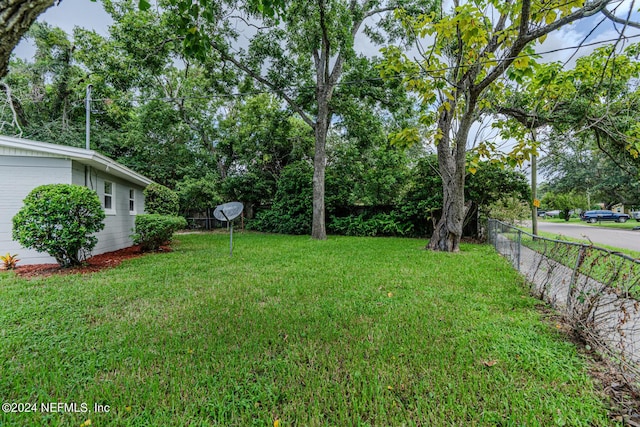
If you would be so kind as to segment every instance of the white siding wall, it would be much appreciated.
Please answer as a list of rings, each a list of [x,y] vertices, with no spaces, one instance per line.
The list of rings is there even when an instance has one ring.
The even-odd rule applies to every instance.
[[[90,168],[87,172],[81,163],[74,162],[73,171],[73,183],[83,186],[86,180],[88,187],[96,191],[104,207],[104,184],[106,180],[113,184],[113,212],[107,213],[105,220],[105,228],[97,234],[98,242],[92,254],[98,254],[113,251],[133,245],[131,237],[135,224],[135,214],[143,213],[144,207],[143,188],[107,173]],[[135,211],[133,215],[129,210],[129,189],[135,190]]]
[[[40,185],[55,183],[71,183],[71,160],[56,158],[9,156],[0,155],[0,181],[1,185],[0,194],[0,253],[18,254],[22,264],[55,263],[55,259],[45,254],[23,248],[16,242],[12,240],[12,219],[22,206],[24,198],[28,195],[31,190]]]
[[[135,193],[135,213],[139,214],[144,213],[143,187],[133,184],[104,172],[88,167],[79,162],[60,158],[15,156],[16,153],[4,153],[10,155],[0,155],[0,181],[2,185],[0,192],[0,254],[8,253],[17,254],[21,264],[55,263],[55,259],[45,254],[23,248],[16,242],[12,240],[12,218],[23,205],[23,200],[31,190],[40,185],[58,183],[84,185],[96,191],[102,202],[104,198],[104,180],[113,182],[115,214],[107,215],[105,219],[105,228],[97,234],[98,242],[93,251],[94,255],[127,247],[132,245],[131,235],[135,224],[135,215],[129,212],[129,190],[133,189]]]
[[[89,175],[88,172],[90,168],[76,161],[72,161],[72,184],[77,185],[85,186],[85,169],[87,172],[87,176]],[[95,189],[88,185],[87,186],[88,188]],[[88,178],[87,181],[88,183]]]

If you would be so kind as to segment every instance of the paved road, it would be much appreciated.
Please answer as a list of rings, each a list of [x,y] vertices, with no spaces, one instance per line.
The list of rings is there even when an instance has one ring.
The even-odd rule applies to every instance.
[[[571,224],[553,223],[538,221],[538,231],[542,231],[570,237],[583,239],[588,238],[597,246],[599,244],[619,248],[635,250],[640,252],[640,231],[614,229],[582,224]]]

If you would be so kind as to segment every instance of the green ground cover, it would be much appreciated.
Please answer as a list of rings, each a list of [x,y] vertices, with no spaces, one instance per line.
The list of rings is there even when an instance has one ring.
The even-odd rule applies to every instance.
[[[611,248],[605,245],[598,245],[592,248],[589,242],[585,240],[565,237],[543,232],[535,238],[530,234],[522,233],[519,238],[521,245],[540,253],[574,271],[578,258],[582,259],[578,271],[581,275],[590,277],[596,281],[621,290],[624,289],[629,297],[640,300],[640,291],[636,277],[636,264],[632,261],[618,255],[623,254],[636,259],[640,259],[640,253],[631,250]],[[512,232],[503,233],[504,237],[514,241],[518,241],[518,235],[513,229]],[[579,245],[571,245],[566,242],[581,243],[587,246],[582,249]]]
[[[600,244],[601,243],[594,243],[586,239],[575,238],[555,233],[547,232],[541,232],[539,231],[537,235],[548,239],[557,240],[576,243],[582,243],[588,245],[592,245],[601,248],[606,249],[610,251],[625,254],[636,259],[640,259],[640,252],[629,249],[623,248],[618,248],[613,246]],[[529,233],[533,233],[531,227],[522,227],[521,229]],[[527,241],[531,241],[533,237],[527,236],[523,238]],[[529,244],[526,245],[531,247]]]
[[[151,255],[128,261],[116,268],[82,277],[75,275],[25,280],[6,272],[0,273],[0,361],[0,394],[4,402],[25,403],[65,402],[88,405],[88,412],[58,412],[0,413],[0,425],[63,425],[122,426],[273,426],[276,421],[280,426],[511,425],[611,425],[606,399],[596,391],[579,353],[538,310],[540,302],[529,296],[515,271],[487,245],[463,245],[460,255],[422,251],[423,240],[334,237],[320,243],[304,237],[236,233],[234,257],[229,259],[227,234],[180,235],[174,252]],[[94,404],[109,405],[109,413],[93,413]]]

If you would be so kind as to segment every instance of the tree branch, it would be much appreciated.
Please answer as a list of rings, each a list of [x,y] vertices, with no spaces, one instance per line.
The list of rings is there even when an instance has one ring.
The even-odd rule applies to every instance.
[[[59,3],[59,1],[49,0],[32,0],[28,1],[20,0],[0,0],[0,40],[3,40],[0,44],[0,78],[4,77],[8,70],[8,65],[11,53],[22,37],[40,14],[53,5]]]
[[[318,0],[318,4],[320,17],[320,25],[322,33],[322,52],[321,56],[322,60],[321,69],[318,69],[318,80],[317,84],[320,85],[320,82],[329,83],[330,53],[331,47],[328,32],[326,25],[325,14],[325,0]]]
[[[529,31],[529,23],[527,17],[527,22],[521,21],[519,25],[519,33],[504,59],[492,70],[487,75],[482,81],[473,87],[474,92],[480,93],[495,80],[502,75],[507,68],[512,64],[528,43],[539,38],[568,24],[573,22],[596,14],[603,10],[611,0],[599,0],[595,2],[587,4],[582,8],[564,17],[559,19],[548,25],[541,27],[534,31]],[[523,0],[521,17],[525,16],[526,9],[530,4],[530,0]]]
[[[520,123],[525,127],[529,129],[534,129],[545,125],[551,123],[547,118],[543,118],[536,114],[532,113],[513,107],[499,107],[495,110],[499,113],[511,117],[516,120]]]
[[[637,177],[637,170],[631,171],[629,170],[618,162],[611,153],[610,153],[602,146],[600,132],[601,131],[610,138],[606,130],[597,128],[598,129],[594,129],[594,133],[596,138],[596,142],[598,149],[606,155],[615,165],[626,173],[633,177]]]
[[[164,47],[166,45],[173,42],[179,41],[183,41],[185,39],[184,35],[179,37],[172,38],[168,38],[158,43],[158,44],[154,50],[149,52],[143,59],[143,61],[145,61],[151,57],[153,56],[157,56]]]
[[[640,29],[640,23],[626,19],[617,17],[611,12],[605,8],[604,9],[603,7],[602,12],[607,18],[616,23],[622,24],[626,26],[632,27],[638,29]]]
[[[522,0],[522,4],[520,12],[520,19],[518,32],[519,36],[526,35],[529,29],[529,24],[531,5],[531,0]]]
[[[0,83],[0,86],[5,93],[6,97],[7,103],[12,113],[12,125],[16,127],[19,131],[18,136],[21,137],[23,133],[23,131],[20,125],[19,120],[18,114],[14,105],[10,87],[5,83]]]
[[[589,4],[587,4],[582,8],[544,27],[542,27],[535,31],[529,33],[525,39],[527,43],[562,27],[577,20],[592,16],[602,11],[612,0],[599,0]]]
[[[396,9],[396,7],[390,6],[388,7],[381,8],[375,9],[373,9],[368,12],[366,12],[363,16],[362,20],[359,22],[361,22],[368,18],[377,14],[381,14],[382,13],[392,11]]]
[[[213,42],[211,42],[212,48],[218,52],[223,60],[231,62],[235,66],[242,71],[246,73],[256,80],[263,84],[282,97],[289,105],[292,109],[298,113],[305,123],[306,123],[313,129],[315,129],[315,123],[307,114],[295,100],[271,82],[258,73],[254,71],[244,64],[239,61],[231,55],[228,54]]]
[[[246,26],[254,28],[258,30],[262,30],[266,29],[274,27],[272,26],[274,25],[269,25],[261,26],[254,24],[250,22],[245,18],[239,15],[229,15],[228,18],[233,19],[237,19],[243,22]]]

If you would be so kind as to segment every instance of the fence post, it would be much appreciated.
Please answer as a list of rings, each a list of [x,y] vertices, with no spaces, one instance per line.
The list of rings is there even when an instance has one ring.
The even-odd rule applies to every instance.
[[[498,224],[496,220],[492,220],[492,224],[493,224],[492,228],[493,238],[492,236],[493,242],[493,244],[496,249],[498,248]]]
[[[520,268],[521,254],[521,230],[517,229],[517,269],[520,273],[521,270]]]
[[[493,220],[489,218],[488,221],[488,239],[489,243],[493,245],[495,247],[493,235]]]
[[[580,247],[576,261],[573,271],[572,276],[570,280],[567,295],[567,313],[571,313],[572,307],[572,300],[571,298],[573,289],[577,280],[578,275],[578,271],[584,259],[585,246],[580,246]]]

